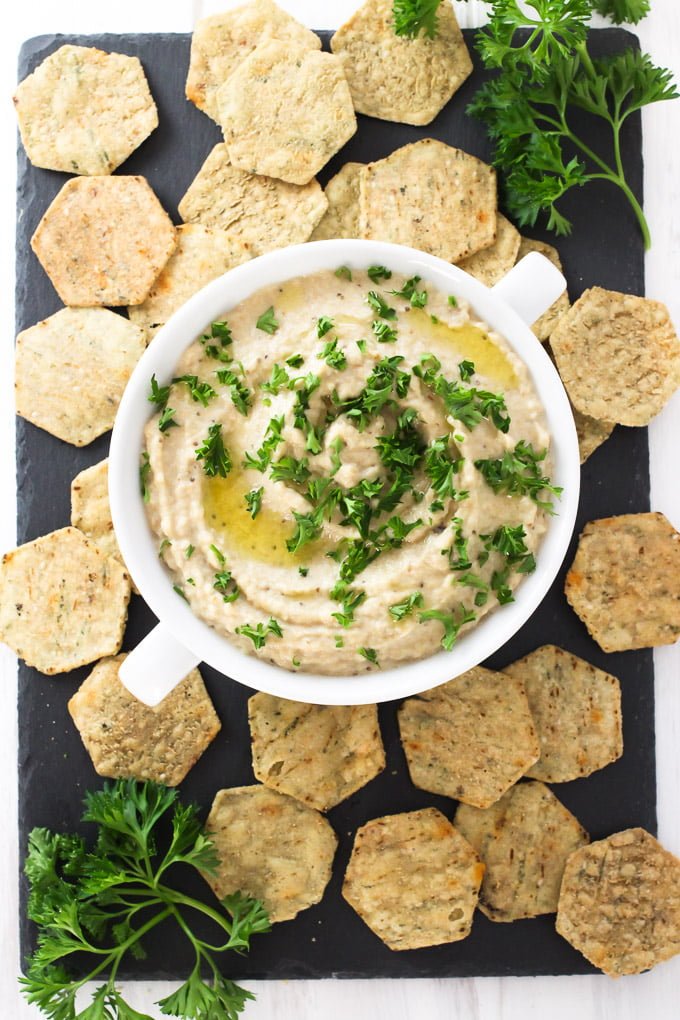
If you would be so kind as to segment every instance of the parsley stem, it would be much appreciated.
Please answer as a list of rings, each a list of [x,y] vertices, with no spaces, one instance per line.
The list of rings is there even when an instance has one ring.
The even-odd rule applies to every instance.
[[[575,48],[581,58],[582,63],[591,79],[597,78],[596,71],[591,58],[588,52],[585,41],[576,44]]]
[[[229,919],[204,903],[187,896],[164,887],[160,887],[163,891],[164,899],[170,904],[187,906],[205,914],[213,920],[231,936],[231,925]]]

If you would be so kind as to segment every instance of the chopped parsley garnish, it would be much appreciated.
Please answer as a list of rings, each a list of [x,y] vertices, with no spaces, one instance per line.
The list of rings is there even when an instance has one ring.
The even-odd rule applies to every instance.
[[[352,282],[352,273],[350,269],[346,266],[340,266],[335,271],[335,276],[341,279],[345,279]]]
[[[161,387],[158,384],[154,373],[150,381],[150,392],[147,398],[149,402],[156,404],[160,408],[164,408],[170,395],[171,386],[169,385]]]
[[[278,395],[279,391],[281,387],[288,387],[291,382],[290,377],[286,369],[277,363],[275,363],[272,368],[269,380],[260,384],[260,389],[273,395]]]
[[[255,519],[261,508],[262,502],[262,498],[264,490],[264,486],[258,487],[260,488],[250,490],[245,496],[246,505],[252,519]]]
[[[463,458],[452,458],[449,453],[449,440],[447,435],[433,441],[428,447],[425,453],[425,472],[439,500],[452,499],[459,501],[467,496],[467,492],[457,490],[455,484],[457,475],[463,463]]]
[[[240,592],[235,582],[231,571],[225,569],[215,573],[214,578],[213,588],[221,594],[225,603],[230,603],[235,601],[239,596]]]
[[[320,377],[310,372],[303,378],[296,380],[296,400],[293,410],[295,427],[303,431],[306,438],[306,449],[315,455],[321,452],[321,436],[314,425],[307,420],[306,412],[311,394],[321,385]]]
[[[494,571],[491,580],[491,588],[495,593],[499,604],[504,605],[514,601],[512,591],[507,584],[509,573],[509,567],[501,571]]]
[[[149,477],[151,471],[151,467],[149,455],[147,451],[142,451],[139,469],[139,474],[140,492],[142,496],[143,502],[148,504],[150,500]]]
[[[191,544],[190,544],[186,547],[185,552],[185,557],[186,559],[190,559],[193,554],[195,550],[195,547]]]
[[[367,349],[367,341],[364,339],[360,339],[356,341],[357,347],[363,355],[365,354]]]
[[[460,630],[463,625],[476,620],[476,615],[461,604],[459,617],[455,614],[435,609],[420,611],[418,621],[422,623],[431,620],[439,621],[445,630],[441,643],[444,650],[451,651],[455,644]]]
[[[222,423],[215,423],[208,428],[208,435],[201,445],[195,451],[196,461],[203,461],[203,470],[207,476],[212,477],[219,475],[223,478],[227,476],[232,466],[230,456],[224,444],[221,433],[222,429]]]
[[[283,440],[282,431],[284,423],[284,416],[270,418],[264,439],[260,447],[254,455],[246,452],[244,457],[243,466],[247,468],[252,468],[264,473],[271,462],[274,451]]]
[[[433,354],[426,354],[421,357],[419,365],[413,367],[413,372],[443,400],[448,414],[460,421],[468,428],[474,428],[484,417],[490,420],[500,432],[507,433],[510,424],[510,420],[503,395],[461,385],[458,381],[449,381],[440,373],[441,363]]]
[[[296,485],[302,485],[306,482],[310,475],[307,458],[303,458],[299,460],[290,455],[286,455],[271,465],[270,476],[273,481],[277,481],[290,482]]]
[[[452,307],[457,307],[458,303],[457,298],[453,295],[449,295],[448,298],[448,304]]]
[[[196,583],[194,578],[192,577],[187,577],[186,579],[186,583],[194,587]]]
[[[468,570],[472,567],[468,552],[468,542],[463,533],[463,523],[462,519],[458,517],[453,517],[451,523],[454,532],[453,545],[448,549],[443,551],[449,558],[449,565],[450,569],[455,571],[464,570]]]
[[[464,382],[468,381],[475,373],[475,367],[474,363],[468,360],[464,360],[459,363],[459,374],[462,381]]]
[[[184,590],[180,585],[175,584],[173,587],[173,591],[178,595],[186,602],[188,602],[188,599]]]
[[[476,589],[474,600],[475,606],[480,607],[485,605],[488,600],[489,585],[477,574],[468,572],[457,579],[458,584],[468,586]]]
[[[163,538],[159,545],[158,554],[159,557],[162,557],[166,548],[168,548],[172,544],[170,540],[166,537],[167,538]]]
[[[373,283],[378,283],[382,281],[391,279],[392,274],[391,270],[381,265],[372,265],[367,270],[367,274]]]
[[[320,339],[324,337],[334,326],[333,319],[327,316],[320,316],[317,321],[317,337]]]
[[[393,0],[393,22],[395,34],[412,39],[417,38],[421,33],[431,39],[436,37],[438,26],[437,13],[441,0]]]
[[[338,370],[344,370],[346,366],[346,356],[344,352],[337,347],[337,337],[326,343],[318,357],[322,358],[329,366]]]
[[[175,409],[166,406],[159,417],[158,422],[158,428],[162,433],[173,427],[178,427],[178,422],[174,419]]]
[[[293,368],[298,368],[302,366],[304,362],[304,358],[301,354],[297,353],[285,359],[287,365]]]
[[[173,384],[183,383],[188,387],[192,400],[196,402],[200,402],[205,408],[217,394],[213,387],[207,382],[200,381],[195,375],[184,375],[172,379]]]
[[[202,336],[200,341],[204,346],[205,353],[210,357],[225,363],[231,362],[231,356],[228,350],[232,343],[232,336],[231,331],[226,321],[216,321],[211,324],[210,333]]]
[[[421,281],[421,277],[417,275],[407,280],[401,290],[393,290],[392,293],[396,296],[402,297],[410,302],[411,306],[417,308],[424,308],[427,303],[428,298],[428,294],[426,290],[418,291],[417,286]]]
[[[227,369],[221,369],[216,371],[216,376],[221,384],[230,387],[231,398],[233,403],[236,408],[242,415],[247,416],[249,410],[251,393],[249,389],[233,370]]]
[[[413,592],[400,602],[389,606],[388,611],[393,620],[399,622],[412,613],[414,609],[422,607],[423,603],[423,596],[421,592]]]
[[[335,647],[338,648],[343,648],[344,646],[344,640],[342,636],[340,635],[335,635],[334,642],[335,640]]]
[[[224,565],[225,561],[224,555],[213,543],[209,547],[210,551],[212,551],[220,565]]]
[[[388,320],[392,320],[396,319],[397,314],[395,309],[389,306],[382,296],[375,291],[369,291],[367,295],[366,300],[369,305],[380,317]]]
[[[279,322],[275,319],[274,307],[270,306],[265,312],[261,314],[256,323],[256,328],[271,335],[275,333],[279,327]]]
[[[555,513],[552,502],[541,498],[541,494],[545,492],[560,497],[563,488],[552,485],[549,478],[542,475],[539,466],[547,455],[547,450],[535,452],[531,443],[520,440],[512,452],[508,451],[500,458],[481,459],[474,461],[475,465],[494,492],[505,493],[512,496],[527,496],[549,514]]]
[[[378,657],[377,652],[374,648],[368,647],[361,647],[357,649],[359,654],[369,662],[375,665],[379,665]]]
[[[307,576],[309,572],[309,568],[307,567],[299,566],[298,568],[298,572],[302,578],[307,577]]]
[[[235,628],[236,633],[249,638],[253,643],[255,649],[261,649],[265,644],[269,635],[273,634],[279,637],[283,637],[283,632],[279,623],[271,616],[267,624],[259,623],[254,627],[248,624]]]
[[[397,341],[398,337],[396,330],[390,327],[388,323],[378,320],[374,320],[372,323],[372,331],[380,343],[393,343]]]
[[[340,452],[343,448],[345,444],[343,439],[339,436],[330,444],[331,456],[331,468],[330,477],[334,477],[343,464],[340,457]]]
[[[331,593],[331,597],[336,599],[342,603],[341,611],[335,612],[331,614],[336,621],[344,628],[348,628],[354,621],[354,612],[367,598],[365,591],[354,591],[348,588],[344,582],[338,582]]]
[[[293,554],[299,551],[303,546],[319,537],[322,529],[323,519],[322,507],[318,507],[309,513],[303,514],[297,511],[293,511],[293,515],[296,522],[296,527],[294,533],[286,542],[286,546],[289,552]]]

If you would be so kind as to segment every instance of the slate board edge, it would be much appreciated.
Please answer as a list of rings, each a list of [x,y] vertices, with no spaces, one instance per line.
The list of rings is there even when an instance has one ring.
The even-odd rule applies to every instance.
[[[66,41],[115,49],[117,42],[122,48],[128,40],[142,45],[147,40],[154,42],[165,41],[170,45],[173,41],[186,40],[188,36],[182,33],[151,33],[136,35],[107,34],[94,36],[42,35],[31,38],[22,46],[19,59],[20,79],[23,77],[27,62],[54,44]],[[355,978],[370,976],[433,976],[429,970],[425,972],[416,964],[412,954],[393,954],[392,959],[399,957],[401,969],[399,974],[389,973],[378,967],[369,976],[366,969],[345,968],[341,970],[328,970],[322,974],[313,973],[301,960],[283,962],[289,968],[282,973],[258,972],[252,968],[242,976],[247,979],[276,978],[344,977]],[[503,965],[502,960],[496,960],[489,969],[482,967],[477,970],[458,971],[455,966],[439,971],[441,976],[482,975],[486,976],[515,974],[590,973],[597,972],[584,960],[575,953],[572,971],[553,970],[536,966],[536,961],[528,961],[526,966],[513,969]],[[35,496],[32,479],[21,474],[22,458],[26,437],[26,424],[20,421],[17,440],[17,462],[20,507]],[[20,291],[20,284],[26,282],[27,273],[25,264],[31,253],[17,246],[17,320],[26,297],[26,289]],[[596,30],[599,36],[613,35],[637,42],[635,35],[617,29]],[[147,971],[133,976],[146,980],[171,977],[167,970]],[[24,181],[28,163],[19,142],[19,188]],[[30,943],[30,927],[24,920],[21,933],[22,959]],[[20,796],[20,832],[25,831],[25,806]],[[30,681],[29,672],[22,662],[19,668],[24,681]],[[53,177],[64,181],[69,175],[54,173]],[[26,890],[22,880],[22,917]],[[20,730],[20,765],[24,745]],[[331,33],[319,32],[326,42]],[[640,127],[638,122],[636,138],[640,138]],[[468,40],[472,33],[466,30]],[[455,953],[455,945],[449,948]],[[651,651],[648,656],[651,665]]]

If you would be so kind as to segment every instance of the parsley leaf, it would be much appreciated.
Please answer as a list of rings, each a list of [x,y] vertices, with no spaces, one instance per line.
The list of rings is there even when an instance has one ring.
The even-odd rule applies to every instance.
[[[271,335],[275,333],[278,329],[280,324],[275,318],[274,307],[270,306],[265,312],[261,314],[256,323],[256,328]]]
[[[376,319],[372,324],[372,331],[380,343],[393,343],[397,341],[398,335],[395,329],[390,327],[388,323]]]
[[[161,432],[165,432],[172,427],[178,427],[178,423],[174,418],[175,410],[166,406],[159,417],[158,422],[158,428]]]
[[[394,0],[393,7],[393,21],[395,34],[413,39],[422,34],[431,39],[436,36],[438,24],[437,13],[441,0]]]
[[[143,451],[141,455],[139,471],[140,492],[144,503],[148,504],[150,500],[149,477],[151,471],[151,467],[149,455],[147,451]]]
[[[476,618],[475,614],[461,605],[459,615],[435,609],[420,611],[418,621],[422,623],[431,620],[435,620],[441,623],[444,629],[444,635],[441,642],[443,648],[450,652],[455,644],[461,627],[466,623],[473,622]]]
[[[616,24],[629,23],[636,24],[647,16],[651,8],[650,0],[593,0],[594,7],[597,12],[608,17]]]
[[[290,376],[286,370],[276,362],[272,368],[271,374],[269,380],[260,384],[260,389],[273,395],[278,395],[279,391],[282,387],[288,387],[291,382]]]
[[[389,606],[388,611],[391,617],[397,622],[399,622],[412,613],[415,607],[421,608],[423,604],[423,596],[421,592],[413,592],[400,602]]]
[[[211,324],[210,333],[202,336],[200,341],[204,348],[206,355],[216,360],[226,363],[232,360],[228,349],[233,343],[231,331],[226,321],[216,321]]]
[[[245,453],[243,463],[244,467],[254,469],[264,473],[271,462],[273,454],[277,447],[283,440],[282,431],[284,423],[284,416],[270,418],[262,444],[255,454]]]
[[[231,571],[225,569],[215,573],[214,578],[213,588],[223,596],[223,601],[230,604],[238,598],[240,593],[232,574]]]
[[[516,445],[514,451],[508,451],[500,458],[478,459],[474,464],[494,492],[505,493],[512,496],[528,496],[542,509],[551,515],[555,512],[551,501],[541,498],[542,491],[560,497],[562,489],[551,484],[550,479],[541,474],[540,465],[547,455],[547,450],[536,452],[531,444],[520,440]]]
[[[237,376],[235,372],[229,369],[217,370],[216,375],[220,383],[230,387],[231,398],[233,403],[236,408],[242,415],[247,416],[250,405],[250,398],[251,394],[249,389],[242,380]]]
[[[401,290],[392,290],[393,294],[404,298],[409,301],[412,307],[419,308],[424,308],[427,303],[428,298],[428,294],[426,290],[418,291],[416,286],[421,282],[421,277],[417,275],[408,279]]]
[[[374,648],[368,647],[361,647],[357,649],[359,654],[369,662],[375,665],[379,666],[377,652]]]
[[[381,281],[387,280],[391,278],[392,274],[391,270],[381,265],[372,265],[367,270],[367,274],[373,283],[378,283]]]
[[[261,649],[265,645],[269,635],[273,634],[279,637],[283,637],[283,632],[279,623],[271,616],[267,624],[259,623],[254,627],[252,625],[246,624],[235,628],[235,632],[251,640],[256,650]]]
[[[180,377],[176,377],[172,379],[173,384],[182,383],[188,386],[192,400],[196,402],[200,402],[204,408],[217,395],[215,390],[208,382],[199,381],[196,375],[185,375]]]
[[[150,381],[150,392],[147,398],[149,402],[155,403],[159,408],[164,408],[167,403],[171,389],[170,385],[160,387],[157,382],[155,374],[153,374]]]
[[[330,330],[334,328],[334,323],[331,317],[325,316],[320,316],[317,321],[317,337],[320,339],[324,337]]]
[[[271,465],[270,476],[273,481],[279,481],[290,482],[296,485],[302,485],[306,482],[310,475],[307,458],[297,459],[290,455],[286,455]]]
[[[232,466],[230,456],[225,446],[221,435],[222,427],[221,423],[216,423],[208,427],[208,435],[201,445],[195,451],[196,461],[203,461],[203,470],[207,476],[212,477],[219,475],[223,478],[227,476]]]
[[[397,314],[395,309],[389,306],[382,296],[375,291],[369,291],[366,300],[369,305],[380,317],[388,320],[392,320],[396,319]]]
[[[286,359],[286,364],[293,368],[298,368],[302,366],[304,362],[304,358],[301,354],[297,353],[297,354],[292,355]]]
[[[459,374],[462,381],[464,382],[468,381],[475,373],[475,367],[474,363],[468,360],[464,360],[459,363]]]
[[[258,487],[260,488],[250,490],[249,492],[245,494],[245,500],[248,510],[252,519],[255,519],[261,508],[262,502],[262,498],[264,490],[264,486]]]
[[[352,273],[350,269],[346,266],[340,266],[335,271],[335,276],[341,279],[345,279],[352,282]]]
[[[338,341],[336,338],[326,343],[318,357],[322,358],[329,366],[338,370],[344,370],[346,366],[346,356],[344,352],[337,347]]]

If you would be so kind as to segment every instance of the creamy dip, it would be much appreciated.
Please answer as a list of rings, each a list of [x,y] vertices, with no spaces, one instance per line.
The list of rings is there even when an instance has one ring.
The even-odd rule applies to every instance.
[[[288,669],[340,675],[396,666],[450,647],[484,615],[511,600],[514,589],[533,568],[553,492],[549,483],[549,438],[543,412],[525,366],[502,338],[480,321],[467,303],[426,283],[373,267],[367,271],[325,271],[261,290],[231,310],[186,349],[168,389],[152,382],[156,412],[147,425],[144,475],[149,519],[176,591],[199,617],[242,649]]]

